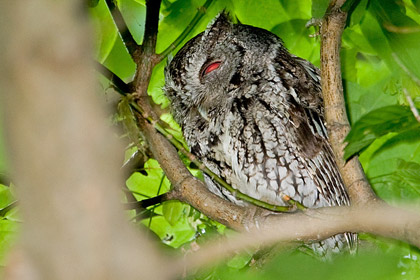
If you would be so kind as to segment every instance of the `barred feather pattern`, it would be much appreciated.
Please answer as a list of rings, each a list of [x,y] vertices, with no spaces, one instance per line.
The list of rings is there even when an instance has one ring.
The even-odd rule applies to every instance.
[[[166,68],[165,73],[166,82],[165,91],[171,101],[174,117],[182,127],[185,138],[192,152],[210,169],[237,190],[259,200],[276,205],[289,205],[283,199],[287,196],[309,208],[349,205],[350,201],[339,172],[329,143],[324,122],[319,70],[309,62],[289,53],[277,36],[265,30],[246,25],[232,23],[227,15],[222,13],[210,24],[206,30],[189,41],[177,54]],[[354,248],[358,236],[351,233],[343,233],[309,245],[318,254],[323,256],[349,248]],[[237,204],[246,205],[243,201],[236,199],[234,195],[222,188],[209,177],[205,176],[206,184],[211,191]]]

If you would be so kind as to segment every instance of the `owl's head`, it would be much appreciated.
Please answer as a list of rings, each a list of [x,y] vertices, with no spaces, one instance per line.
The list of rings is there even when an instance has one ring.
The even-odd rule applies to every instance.
[[[281,41],[277,36],[263,29],[241,24],[234,24],[226,13],[221,13],[209,25],[206,30],[189,41],[175,56],[165,70],[166,85],[164,90],[171,101],[175,117],[179,121],[194,108],[202,114],[228,105],[230,100],[239,94],[243,94],[266,68],[270,60],[275,54],[275,49],[281,46]]]

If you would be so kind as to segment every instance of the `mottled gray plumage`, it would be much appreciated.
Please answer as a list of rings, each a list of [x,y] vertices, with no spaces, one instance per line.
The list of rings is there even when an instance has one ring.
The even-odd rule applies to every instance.
[[[277,36],[263,29],[240,24],[233,24],[225,14],[220,14],[205,31],[189,41],[176,55],[165,70],[166,82],[165,91],[171,101],[174,117],[182,127],[185,138],[191,150],[204,164],[236,189],[252,197],[271,204],[288,205],[284,200],[285,195],[309,208],[314,208],[339,205],[349,205],[350,201],[337,167],[328,141],[323,118],[323,106],[319,70],[310,63],[289,53]],[[324,254],[334,251],[339,251],[347,244],[352,244],[356,237],[351,234],[341,234],[311,245],[316,252]],[[233,195],[206,176],[206,184],[211,191],[236,203],[245,204],[235,199]]]

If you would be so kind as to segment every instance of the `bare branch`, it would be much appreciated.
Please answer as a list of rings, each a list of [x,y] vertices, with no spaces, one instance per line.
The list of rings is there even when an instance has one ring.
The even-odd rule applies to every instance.
[[[278,242],[303,241],[310,242],[324,239],[336,234],[344,232],[366,232],[392,238],[404,240],[420,248],[420,233],[418,229],[420,225],[419,209],[405,210],[392,207],[382,204],[376,204],[369,207],[364,206],[348,207],[330,207],[319,209],[312,209],[293,215],[268,215],[259,228],[255,228],[247,232],[231,238],[209,242],[197,251],[186,255],[178,267],[190,271],[205,265],[214,265],[214,262],[219,261],[247,248],[258,248],[272,245]]]
[[[343,161],[344,140],[350,129],[345,107],[341,74],[340,59],[341,36],[347,19],[347,14],[339,9],[345,2],[345,0],[332,0],[321,25],[321,79],[325,108],[325,113],[329,137],[337,162],[350,196],[353,203],[364,203],[378,200],[371,188],[366,178],[357,156],[355,156],[347,162]]]

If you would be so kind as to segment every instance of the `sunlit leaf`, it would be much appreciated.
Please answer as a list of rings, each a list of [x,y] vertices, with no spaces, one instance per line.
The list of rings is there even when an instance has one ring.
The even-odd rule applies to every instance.
[[[184,209],[186,206],[182,203],[178,201],[167,201],[163,203],[163,215],[165,218],[172,226],[179,222],[179,221],[184,215]]]
[[[101,63],[103,63],[110,53],[115,43],[117,36],[117,30],[109,11],[108,7],[105,2],[105,0],[95,0],[97,5],[92,6],[95,7],[90,9],[89,10],[96,32],[95,31],[96,39],[95,41],[96,45],[96,59]]]
[[[149,226],[150,224],[150,229],[158,235],[162,239],[163,243],[176,248],[194,239],[195,235],[195,229],[192,228],[186,219],[182,219],[176,223],[172,226],[163,216],[154,216],[151,222],[147,219],[143,221],[143,225]]]
[[[142,43],[145,24],[146,9],[145,5],[140,2],[133,0],[118,0],[118,6],[131,33],[138,44]]]
[[[144,170],[148,175],[144,175],[139,172],[134,172],[126,182],[128,188],[133,191],[138,200],[153,197],[163,193],[169,191],[170,187],[170,181],[165,177],[163,172],[156,160],[153,159],[149,159],[144,166]]]

